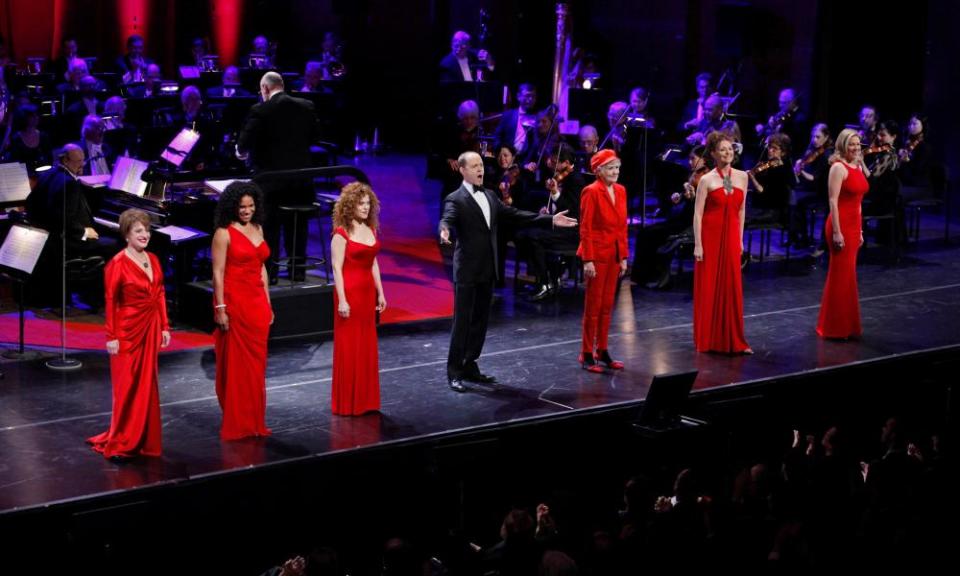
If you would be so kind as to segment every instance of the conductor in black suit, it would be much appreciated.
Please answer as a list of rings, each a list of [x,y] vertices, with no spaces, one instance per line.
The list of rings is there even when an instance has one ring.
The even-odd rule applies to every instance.
[[[255,172],[308,168],[311,164],[311,146],[321,138],[321,127],[312,102],[290,96],[284,92],[283,76],[275,72],[266,72],[260,82],[262,102],[253,106],[238,139],[237,154],[242,161],[249,158]],[[275,263],[279,258],[279,247],[281,226],[287,257],[295,252],[298,262],[291,262],[291,279],[302,280],[305,272],[300,262],[306,251],[307,233],[307,218],[299,218],[295,235],[292,214],[281,215],[279,205],[311,205],[315,199],[311,178],[258,178],[254,178],[263,191],[266,211],[264,225],[265,235],[273,257],[268,267],[271,284],[276,283],[278,272]],[[293,245],[294,234],[297,242]]]
[[[447,367],[448,382],[451,389],[458,392],[466,392],[463,380],[492,385],[497,379],[481,373],[477,362],[484,344],[494,281],[497,276],[497,228],[499,220],[506,219],[519,226],[536,224],[545,226],[572,227],[577,225],[577,221],[566,216],[566,210],[553,215],[542,215],[513,208],[502,203],[492,191],[483,188],[484,165],[481,156],[473,151],[459,155],[458,162],[464,180],[460,188],[446,197],[439,229],[441,243],[450,244],[451,229],[456,233],[453,272],[455,288],[454,317]]]

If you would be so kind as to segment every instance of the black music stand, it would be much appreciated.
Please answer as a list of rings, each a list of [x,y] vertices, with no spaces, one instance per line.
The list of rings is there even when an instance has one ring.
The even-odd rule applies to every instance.
[[[682,411],[698,374],[697,370],[692,371],[657,375],[653,379],[639,416],[632,426],[646,435],[659,435],[667,432],[705,425],[704,421],[681,415]]]
[[[25,311],[25,301],[24,286],[32,274],[37,262],[49,236],[48,231],[15,223],[10,229],[0,248],[0,273],[14,282],[18,285],[19,307],[19,337],[17,350],[5,350],[2,355],[5,358],[19,360],[32,360],[37,358],[41,355],[35,351],[25,351],[24,346]]]

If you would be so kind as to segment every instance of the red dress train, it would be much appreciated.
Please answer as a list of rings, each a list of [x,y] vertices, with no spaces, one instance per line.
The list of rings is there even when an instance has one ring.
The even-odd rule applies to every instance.
[[[332,390],[332,413],[340,415],[358,415],[380,409],[378,350],[376,326],[377,291],[372,272],[372,266],[380,247],[379,238],[370,246],[351,240],[343,228],[339,227],[334,231],[346,240],[346,245],[343,269],[344,293],[351,310],[348,319],[334,314],[334,340]],[[334,308],[339,307],[339,297],[334,291]]]
[[[842,184],[838,200],[839,221],[844,239],[844,247],[840,250],[832,243],[833,227],[832,217],[828,216],[825,232],[830,251],[828,274],[826,279],[816,331],[823,338],[846,338],[860,336],[862,332],[856,270],[862,227],[861,201],[869,188],[869,183],[859,168],[844,163],[848,175]]]
[[[156,256],[147,252],[154,277],[152,281],[141,266],[121,251],[112,258],[105,268],[105,291],[106,339],[119,341],[119,353],[110,356],[113,395],[111,425],[108,431],[86,439],[93,449],[107,457],[159,456],[161,452],[161,427],[158,391],[158,355],[161,345],[162,331],[169,329],[166,311],[165,294],[161,266]]]
[[[229,320],[228,330],[215,329],[216,375],[216,392],[223,414],[220,436],[226,441],[247,437],[270,435],[265,423],[266,401],[265,378],[267,358],[267,343],[270,327],[271,309],[264,291],[262,276],[262,265],[271,253],[265,240],[256,246],[240,231],[231,225],[227,227],[230,236],[225,265],[223,295]]]
[[[701,236],[703,251],[703,260],[695,262],[694,287],[694,341],[698,352],[742,353],[749,348],[744,332],[741,266],[741,237],[739,212],[745,198],[745,192],[735,187],[729,196],[722,187],[708,192],[701,222]]]

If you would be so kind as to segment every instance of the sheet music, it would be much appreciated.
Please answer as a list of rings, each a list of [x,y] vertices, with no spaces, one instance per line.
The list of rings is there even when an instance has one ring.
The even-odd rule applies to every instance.
[[[204,183],[205,186],[218,194],[222,194],[228,185],[234,182],[249,182],[249,179],[221,179],[217,180],[205,180]]]
[[[185,128],[177,134],[173,140],[162,153],[160,157],[179,167],[180,167],[184,160],[193,149],[200,137],[199,133],[189,128]]]
[[[111,176],[110,174],[102,174],[98,175],[91,175],[79,176],[77,180],[90,187],[95,188],[104,187],[110,182]]]
[[[46,230],[15,224],[11,228],[0,249],[0,265],[30,274],[32,274],[49,234]]]
[[[173,243],[202,236],[207,236],[207,234],[201,231],[187,227],[169,225],[157,229],[156,231],[167,235]]]
[[[148,167],[148,163],[130,157],[124,156],[118,158],[109,184],[110,189],[121,190],[139,197],[143,197],[148,184],[141,179],[141,175]]]
[[[26,165],[19,163],[7,163],[5,164],[0,164],[0,203],[15,203],[25,201],[31,190],[27,172]]]

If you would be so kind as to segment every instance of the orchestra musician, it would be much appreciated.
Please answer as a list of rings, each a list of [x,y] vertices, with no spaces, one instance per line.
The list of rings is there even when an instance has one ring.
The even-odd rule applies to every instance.
[[[692,130],[701,124],[706,116],[706,100],[712,92],[713,80],[712,74],[706,72],[702,72],[695,77],[695,86],[697,97],[687,103],[682,117],[683,119],[681,126],[682,130]]]
[[[442,59],[439,64],[439,82],[471,82],[475,80],[485,80],[489,78],[489,74],[495,70],[495,63],[491,54],[486,50],[473,51],[470,46],[471,36],[463,31],[456,31],[453,36],[451,42],[451,52]]]
[[[929,185],[929,168],[931,156],[930,145],[926,137],[928,123],[926,117],[916,112],[910,117],[907,127],[906,141],[898,153],[899,161],[899,175],[904,187],[924,187]]]
[[[495,142],[498,147],[504,144],[511,144],[520,156],[526,152],[529,143],[528,137],[536,123],[536,116],[535,107],[537,99],[537,91],[535,85],[528,83],[523,83],[518,87],[517,96],[518,107],[505,111],[495,132]]]
[[[862,145],[864,148],[872,146],[876,144],[876,128],[879,121],[879,115],[875,106],[871,104],[867,104],[862,107],[859,116],[859,134]]]

